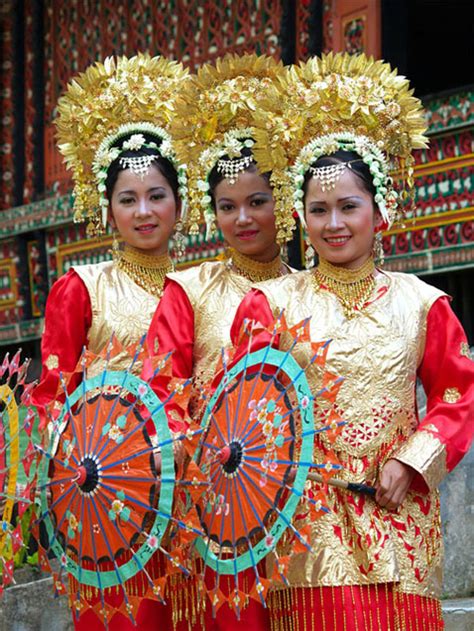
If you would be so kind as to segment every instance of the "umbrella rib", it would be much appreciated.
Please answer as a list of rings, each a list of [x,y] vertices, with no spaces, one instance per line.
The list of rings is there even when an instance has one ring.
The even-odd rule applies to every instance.
[[[272,335],[272,339],[270,343],[265,347],[265,352],[264,356],[258,365],[259,365],[258,371],[254,376],[250,391],[247,395],[247,403],[251,398],[255,390],[258,379],[262,376],[266,360],[270,351],[272,348],[271,344],[274,342],[275,336],[276,335]],[[241,410],[241,397],[245,380],[249,366],[247,360],[248,356],[247,354],[244,369],[244,373],[240,380],[241,387],[239,389],[237,410]],[[244,426],[243,424],[243,429],[240,427],[241,423],[236,428],[236,434],[238,429],[239,430],[245,431],[245,428],[248,422],[248,418]],[[251,367],[253,367],[258,364],[253,364]]]
[[[237,593],[239,590],[239,582],[238,577],[237,560],[238,556],[237,551],[236,539],[235,530],[235,524],[234,519],[231,519],[232,536],[233,544],[233,557],[234,575],[235,589]],[[238,613],[240,618],[240,609],[241,608],[237,607]]]
[[[317,464],[319,463],[301,461],[297,463],[295,461],[291,460],[276,459],[272,461],[279,465],[296,466],[294,465],[301,466],[311,468],[324,469],[328,467],[328,464]],[[261,459],[253,456],[246,456],[246,461],[255,462],[261,462]],[[343,468],[342,465],[335,464],[331,463],[331,469],[339,470]]]
[[[101,390],[99,396],[102,397],[104,387],[108,369],[111,356],[111,347],[115,333],[113,332],[110,338],[107,350],[105,362],[105,367],[101,375],[102,376],[101,383],[99,387]],[[136,352],[131,365],[124,373],[124,376],[121,384],[119,384],[120,390],[116,397],[109,415],[113,413],[116,403],[119,399],[124,389],[124,385],[126,382],[130,373],[130,370],[133,366],[136,360],[137,352]],[[92,430],[90,434],[89,445],[89,452],[92,450],[93,438],[95,434],[95,430],[98,416],[98,410],[99,406],[97,406],[95,413]],[[100,441],[100,434],[99,439]]]
[[[282,370],[285,363],[291,355],[291,352],[296,344],[295,340],[290,348],[285,352],[278,366],[271,364],[270,365],[279,371]],[[276,373],[273,373],[267,383],[264,391],[260,397],[262,400],[268,392],[270,388],[276,381]],[[255,427],[255,423],[248,432],[247,429],[250,423],[251,423],[250,414],[249,414],[246,422],[242,429],[243,434],[243,440],[246,440],[247,436],[245,433],[247,430],[247,434],[251,433]],[[276,404],[287,391],[289,387],[298,378],[295,378],[279,395],[275,402]],[[261,376],[263,372],[264,363],[261,359],[260,364],[261,367],[257,376]],[[253,388],[247,399],[247,400],[252,396],[257,380],[255,377],[254,381]],[[305,371],[301,370],[300,374]]]
[[[74,461],[78,464],[82,458],[81,451],[81,446],[79,443],[76,431],[75,423],[74,425],[73,420],[74,415],[73,415],[71,406],[70,399],[61,371],[59,375],[60,377],[61,385],[63,389],[65,397],[65,402],[67,413],[77,446],[79,459],[77,462],[75,457],[73,456]]]
[[[203,557],[204,566],[208,565],[207,564],[207,559],[209,551],[211,539],[210,534],[212,531],[215,516],[216,518],[216,514],[217,513],[213,512],[207,528],[208,535],[207,536],[205,555]],[[216,488],[219,483],[220,484],[219,489],[220,490],[223,482],[224,476],[214,484]],[[203,508],[202,515],[204,515],[206,511],[206,507],[209,503],[209,500],[206,500],[206,504]],[[204,520],[204,517],[201,515],[201,524]],[[217,488],[216,491],[212,490],[217,497]],[[203,574],[204,576],[204,569]]]
[[[82,397],[83,402],[82,409],[82,413],[83,437],[83,452],[85,455],[87,448],[87,428],[86,405],[86,392],[85,383],[87,376],[85,362],[83,362],[82,381],[81,379]],[[84,345],[82,354],[82,358],[84,358],[85,352],[85,347]]]
[[[260,578],[254,553],[253,546],[251,541],[247,535],[245,538],[247,542],[253,569],[254,569],[255,577],[258,584],[260,582]],[[249,530],[246,518],[243,509],[240,494],[236,492],[237,502],[242,521],[244,525],[244,529],[248,534]],[[261,602],[264,604],[264,601]]]
[[[271,504],[271,500],[267,497],[250,477],[243,469],[242,472],[248,480],[264,498],[270,506],[286,524],[298,538],[307,548],[309,550],[311,550],[311,546],[308,545],[303,539],[291,522],[282,511],[281,511],[273,504]]]
[[[89,441],[89,447],[88,452],[90,453],[92,450],[93,438],[95,434],[95,429],[96,429],[100,406],[96,404],[96,407],[92,424]],[[99,396],[100,398],[102,395],[102,391],[104,386],[107,373],[107,368],[105,368],[101,375],[101,382],[98,388],[101,389]],[[106,367],[110,357],[110,349],[107,352]],[[84,405],[88,402],[84,401]]]
[[[165,518],[168,520],[174,520],[173,516],[160,510],[125,493],[124,494],[124,498],[129,502],[143,508],[148,511],[152,511],[161,517]],[[133,519],[128,521],[133,525],[137,533],[142,533],[142,528]],[[101,487],[111,493],[115,493],[115,489],[106,484],[101,484]]]
[[[92,546],[94,558],[95,568],[95,572],[97,577],[99,593],[100,593],[100,598],[103,610],[105,608],[105,604],[104,591],[102,585],[102,579],[101,572],[99,569],[99,561],[98,559],[96,545],[94,537],[92,537]],[[87,505],[87,510],[90,522],[92,522],[91,503],[87,501],[86,507]],[[78,592],[79,595],[79,589]]]
[[[55,464],[59,465],[63,468],[70,471],[75,474],[77,472],[68,464],[66,465],[63,460],[60,459],[50,453],[42,448],[41,445],[34,445],[36,450],[40,452],[44,457],[51,461],[52,460]]]
[[[110,557],[115,570],[115,573],[119,582],[122,588],[124,599],[127,604],[129,603],[128,594],[125,588],[120,575],[119,566],[118,566],[111,550],[108,538],[104,536],[104,541],[106,545]],[[101,529],[105,533],[101,518],[98,512],[97,507],[94,502],[91,502],[98,521]],[[139,564],[136,561],[134,556],[132,556],[136,565],[140,568]],[[131,619],[133,620],[133,616]]]
[[[142,417],[142,420],[137,420],[137,423],[132,425],[131,429],[127,431],[127,433],[123,434],[123,440],[112,447],[103,460],[105,460],[119,448],[125,441],[133,436],[137,431],[145,426],[146,422]],[[112,441],[110,434],[105,439],[99,449],[98,446],[104,435],[101,430],[98,436],[94,449],[98,448],[96,456],[100,458],[102,454]],[[128,422],[138,403],[139,399],[135,397],[135,401],[128,407],[123,415],[126,419],[126,422]],[[114,411],[118,401],[120,400],[120,394],[117,394],[112,408],[109,412],[106,420],[108,421],[112,419],[112,414]]]
[[[53,503],[46,511],[42,511],[41,515],[39,516],[38,520],[44,520],[44,517],[49,513],[53,512],[54,509],[60,501],[64,500],[67,495],[74,492],[77,492],[77,487],[75,488],[71,484],[71,487],[55,501]],[[59,527],[61,526],[65,516],[65,514],[57,526]],[[46,488],[49,484],[45,484],[42,488]]]

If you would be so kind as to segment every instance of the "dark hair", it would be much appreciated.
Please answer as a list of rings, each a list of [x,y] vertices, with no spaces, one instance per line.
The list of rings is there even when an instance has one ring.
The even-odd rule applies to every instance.
[[[209,173],[208,179],[209,189],[213,207],[216,208],[215,199],[215,190],[218,184],[226,178],[222,173],[217,170],[217,163]],[[252,162],[243,170],[250,172],[258,172],[267,182],[270,186],[270,172],[262,173],[264,174],[259,173],[255,162],[252,158]],[[229,161],[242,158],[241,157],[253,156],[252,151],[249,147],[243,147],[238,158],[230,158],[227,154],[220,159]]]
[[[106,195],[110,203],[113,192],[119,173],[127,168],[120,164],[120,158],[129,157],[138,157],[152,155],[157,156],[151,164],[157,167],[160,172],[167,181],[172,190],[177,205],[179,203],[178,182],[178,176],[176,170],[173,165],[168,159],[161,156],[158,149],[143,147],[138,150],[126,150],[120,153],[120,156],[111,163],[108,169],[105,183],[106,189]],[[153,142],[157,143],[157,138],[145,133],[143,135],[147,143]],[[121,146],[125,138],[121,138],[112,146]]]
[[[350,162],[350,169],[354,174],[358,176],[365,191],[375,197],[376,191],[371,173],[369,167],[356,152],[343,150],[339,150],[330,155],[320,157],[310,166],[315,168]],[[312,176],[310,169],[305,174],[303,186],[304,195],[306,198],[308,183]]]

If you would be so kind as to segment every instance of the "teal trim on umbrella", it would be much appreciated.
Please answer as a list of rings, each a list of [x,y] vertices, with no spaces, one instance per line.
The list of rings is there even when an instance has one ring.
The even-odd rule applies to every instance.
[[[71,395],[67,395],[57,420],[56,428],[51,438],[48,452],[41,462],[38,479],[42,516],[49,538],[50,546],[66,571],[82,584],[102,589],[119,585],[136,575],[152,557],[160,543],[167,527],[172,510],[175,475],[173,444],[164,407],[161,401],[146,382],[126,371],[105,371],[96,376],[83,381]],[[162,462],[161,467],[161,477],[166,478],[167,484],[161,484],[158,503],[153,524],[149,533],[149,538],[154,536],[156,545],[152,547],[146,542],[133,552],[133,557],[116,570],[101,571],[84,569],[68,556],[66,551],[56,536],[56,529],[50,515],[47,494],[49,478],[48,471],[50,460],[54,455],[57,443],[64,428],[72,419],[67,420],[71,407],[80,400],[85,398],[86,393],[102,388],[106,386],[117,386],[135,396],[146,408],[150,414],[156,433],[159,437]],[[118,499],[127,497],[118,490]],[[82,456],[94,455],[86,449]],[[88,498],[90,511],[94,500]],[[121,518],[126,519],[128,514],[122,513]],[[111,442],[112,448],[116,449],[116,443]]]
[[[300,465],[296,461],[297,469],[295,478],[292,484],[294,492],[290,493],[284,505],[278,512],[278,517],[269,530],[267,536],[242,554],[226,559],[220,558],[210,549],[207,538],[199,537],[195,543],[197,550],[207,566],[220,575],[234,575],[255,566],[273,550],[289,525],[302,495],[313,457],[314,435],[313,397],[304,372],[291,355],[270,347],[266,347],[245,356],[224,374],[206,408],[201,425],[205,429],[211,422],[212,412],[226,389],[235,378],[252,368],[264,364],[282,371],[291,382],[298,401],[302,425],[301,444],[298,459],[304,464]],[[234,489],[234,493],[245,495],[245,486],[251,483],[250,476],[244,474],[239,478],[240,492]],[[226,428],[216,428],[220,434],[226,433]],[[245,452],[241,460],[245,463]]]

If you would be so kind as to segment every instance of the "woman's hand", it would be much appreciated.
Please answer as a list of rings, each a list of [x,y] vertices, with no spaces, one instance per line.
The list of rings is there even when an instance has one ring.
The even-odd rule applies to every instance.
[[[383,467],[376,485],[376,493],[375,498],[379,505],[390,510],[396,510],[404,500],[416,472],[413,468],[395,459],[389,459]]]

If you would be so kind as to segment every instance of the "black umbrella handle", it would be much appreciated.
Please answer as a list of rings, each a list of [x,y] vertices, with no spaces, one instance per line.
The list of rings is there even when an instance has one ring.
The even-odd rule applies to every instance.
[[[376,490],[375,488],[364,484],[349,482],[335,478],[331,478],[327,480],[324,479],[322,475],[318,474],[319,473],[310,472],[307,477],[307,479],[319,482],[327,483],[328,485],[333,486],[347,490],[352,492],[361,493],[372,496],[375,496]]]

